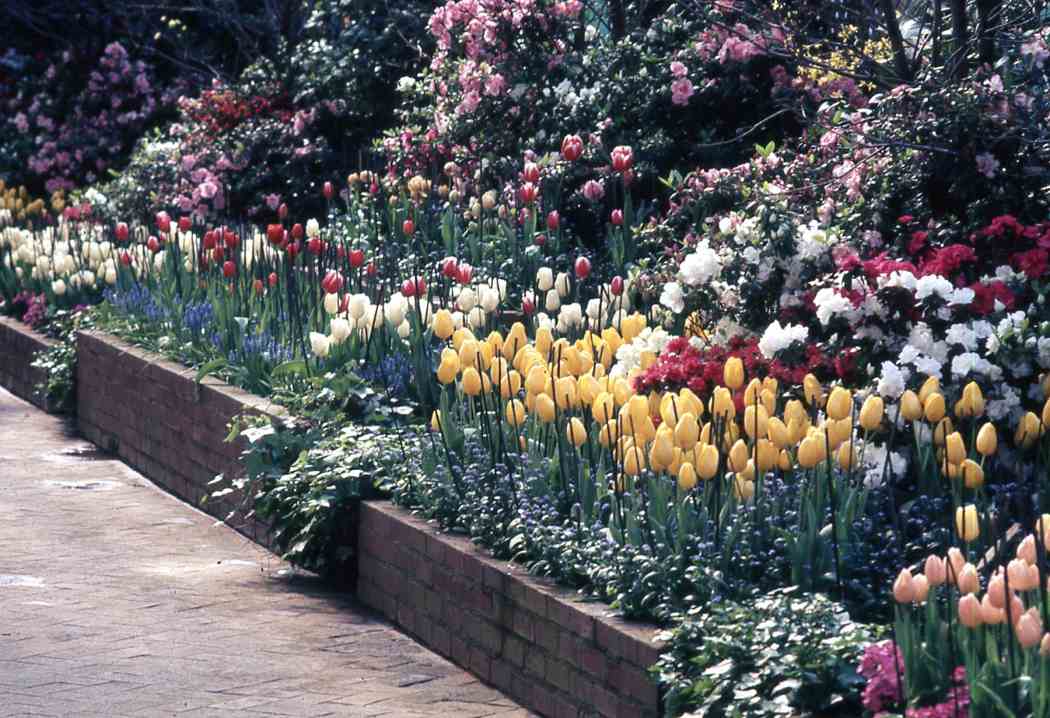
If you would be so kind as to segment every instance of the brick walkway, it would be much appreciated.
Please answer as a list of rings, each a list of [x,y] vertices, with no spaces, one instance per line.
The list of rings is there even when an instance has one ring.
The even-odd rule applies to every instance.
[[[71,435],[62,420],[48,416],[0,389],[0,714],[6,716],[287,716],[508,717],[529,715],[501,694],[412,641],[344,596],[330,592],[239,535],[164,493],[122,463],[97,454],[91,445]]]

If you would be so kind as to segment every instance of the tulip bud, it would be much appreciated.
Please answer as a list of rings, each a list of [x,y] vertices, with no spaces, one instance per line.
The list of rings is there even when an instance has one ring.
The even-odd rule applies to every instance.
[[[982,624],[981,603],[974,594],[966,594],[959,599],[958,608],[958,614],[960,623],[968,628],[972,629],[976,628]]]
[[[804,438],[800,444],[797,453],[797,459],[801,467],[807,469],[812,468],[827,458],[826,443],[823,437],[810,435]]]
[[[525,408],[521,401],[517,399],[513,399],[507,404],[505,413],[508,424],[515,428],[519,427],[524,423],[526,414]]]
[[[948,462],[952,464],[960,464],[966,456],[966,451],[963,439],[960,433],[956,431],[947,435],[945,441],[945,449]]]
[[[711,444],[704,444],[700,450],[696,467],[697,472],[702,479],[707,480],[712,479],[718,473],[719,455],[717,448]]]
[[[563,140],[561,147],[561,154],[564,159],[569,162],[574,162],[582,155],[583,149],[583,143],[581,138],[577,135],[567,135]]]
[[[957,508],[955,517],[957,532],[960,538],[965,542],[970,542],[976,539],[980,534],[979,518],[975,504],[968,504]]]
[[[575,275],[580,281],[586,279],[591,274],[591,262],[585,257],[581,256],[576,259],[574,267]]]
[[[1031,607],[1016,620],[1014,628],[1017,639],[1023,648],[1028,649],[1040,644],[1043,637],[1043,626],[1039,611],[1036,607]]]
[[[859,416],[859,422],[862,428],[868,431],[874,431],[880,426],[883,418],[884,410],[884,403],[882,397],[874,394],[867,397],[862,406]]]
[[[943,394],[937,393],[932,393],[927,398],[923,407],[924,415],[927,421],[932,424],[939,422],[946,416],[946,409],[945,400]]]
[[[969,489],[975,489],[983,486],[984,480],[984,475],[983,468],[976,462],[970,459],[965,459],[960,466],[960,472],[965,485]]]
[[[454,322],[451,313],[446,309],[440,309],[434,315],[432,325],[432,329],[435,336],[442,340],[446,340],[451,336],[455,329]]]
[[[697,474],[695,469],[692,464],[683,463],[678,470],[677,476],[679,489],[685,493],[691,490],[697,485]]]
[[[925,561],[923,574],[924,573],[930,585],[935,587],[943,584],[946,580],[946,568],[944,560],[937,556],[931,554]]]
[[[837,421],[845,419],[850,416],[852,405],[852,395],[850,391],[840,386],[836,386],[831,392],[828,398],[826,409],[827,414],[829,418]]]
[[[900,399],[900,414],[909,421],[917,421],[923,414],[923,406],[917,395],[912,390],[906,390],[902,395]]]
[[[723,381],[726,387],[733,390],[737,390],[744,385],[745,377],[744,365],[740,358],[735,356],[727,358],[723,370]]]
[[[961,568],[958,574],[956,584],[960,592],[965,594],[970,593],[976,593],[980,588],[980,581],[975,567],[969,563],[964,563]]]
[[[986,422],[979,431],[977,436],[975,445],[978,452],[985,457],[993,455],[996,451],[997,447],[997,433],[994,425],[990,422]]]
[[[430,425],[431,429],[436,432],[442,431],[443,422],[444,424],[442,413],[440,410],[435,410],[432,414]]]

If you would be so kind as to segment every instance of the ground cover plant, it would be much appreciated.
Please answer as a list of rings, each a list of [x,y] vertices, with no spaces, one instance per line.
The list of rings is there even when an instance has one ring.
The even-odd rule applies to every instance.
[[[42,359],[56,400],[70,393],[70,331],[91,324],[281,402],[293,416],[279,427],[238,420],[231,431],[249,438],[242,475],[216,478],[216,496],[240,490],[247,501],[228,521],[256,513],[274,522],[278,548],[304,568],[337,574],[351,558],[336,551],[360,494],[376,490],[502,559],[515,561],[662,629],[669,649],[654,669],[671,715],[1045,716],[1050,709],[1048,612],[1050,319],[1046,296],[1050,254],[1046,11],[1032,3],[865,4],[481,2],[454,0],[435,4],[317,3],[278,52],[172,98],[170,122],[130,124],[127,167],[105,179],[71,171],[46,187],[18,186],[23,168],[0,185],[0,290],[4,312],[68,339]],[[46,73],[21,82],[62,93]],[[41,126],[33,147],[50,142]]]

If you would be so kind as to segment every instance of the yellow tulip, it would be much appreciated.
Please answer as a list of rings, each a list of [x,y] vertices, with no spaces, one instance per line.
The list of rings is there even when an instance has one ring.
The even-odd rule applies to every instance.
[[[930,376],[924,382],[919,392],[918,397],[919,401],[924,405],[929,397],[933,394],[938,393],[936,394],[942,393],[939,381],[936,377]]]
[[[749,451],[746,443],[742,440],[737,440],[732,446],[729,453],[729,465],[730,469],[737,472],[742,471],[746,465],[749,458]]]
[[[914,392],[910,390],[906,390],[902,395],[900,399],[900,415],[910,421],[917,421],[923,414],[923,408],[922,403]]]
[[[603,447],[608,448],[614,445],[620,437],[620,431],[616,421],[609,421],[602,426],[599,435],[599,442]]]
[[[976,462],[971,459],[966,459],[961,463],[960,472],[967,489],[975,489],[981,487],[984,482],[984,473],[982,467]]]
[[[452,336],[455,329],[454,322],[451,313],[446,309],[441,309],[434,313],[432,324],[432,329],[435,336],[442,340],[446,340]]]
[[[460,362],[463,367],[475,367],[477,363],[478,352],[479,350],[477,341],[473,339],[466,339],[460,343],[458,349]]]
[[[649,404],[645,396],[633,395],[625,406],[632,421],[637,425],[641,424],[645,418],[649,418]]]
[[[837,450],[841,444],[850,438],[852,427],[852,422],[850,418],[846,418],[838,421],[830,421],[826,422],[828,443],[832,450]]]
[[[505,414],[508,424],[516,428],[524,424],[526,413],[525,407],[521,401],[516,398],[507,403]]]
[[[968,543],[979,537],[980,533],[979,519],[976,506],[972,503],[956,508],[956,515],[955,519],[957,532],[961,540]]]
[[[700,448],[696,463],[696,470],[700,477],[706,480],[713,478],[718,473],[719,453],[716,447],[710,444],[705,444]]]
[[[536,330],[535,341],[535,348],[546,358],[550,356],[550,351],[553,344],[553,336],[549,327],[540,327]]]
[[[923,406],[924,416],[929,423],[934,424],[940,421],[946,414],[946,406],[943,394],[937,393],[930,393],[926,399]]]
[[[873,431],[879,428],[881,425],[884,413],[884,403],[882,398],[877,395],[869,395],[865,400],[861,408],[859,415],[859,422],[861,427],[867,431]]]
[[[731,357],[726,360],[723,370],[723,383],[732,390],[736,390],[743,386],[745,379],[745,374],[742,360],[738,357]]]
[[[674,440],[676,445],[684,450],[692,449],[699,439],[700,428],[695,416],[691,412],[687,412],[678,419],[674,429]]]
[[[512,326],[510,331],[501,346],[502,354],[508,359],[512,359],[520,349],[527,345],[528,341],[524,324],[520,322],[515,322]]]
[[[578,417],[572,417],[568,423],[566,428],[566,432],[568,441],[578,448],[586,442],[587,438],[587,433],[583,423]]]
[[[588,406],[592,405],[597,396],[602,393],[602,389],[597,379],[593,376],[589,374],[583,374],[578,380],[577,385],[579,397],[581,403]]]
[[[1050,426],[1050,399],[1048,399],[1044,404],[1041,414],[1042,429],[1045,431],[1045,427]]]
[[[569,376],[560,378],[555,381],[555,398],[558,408],[564,411],[570,410],[576,406],[577,402],[577,387],[575,378]]]
[[[783,449],[791,444],[790,434],[788,428],[780,418],[774,416],[769,419],[767,426],[767,436],[778,449]]]
[[[1015,433],[1015,443],[1026,449],[1030,448],[1036,441],[1039,437],[1041,432],[1040,418],[1030,411],[1024,414]]]
[[[812,374],[808,374],[804,376],[803,387],[803,393],[806,403],[812,407],[820,408],[823,404],[823,389],[818,379]]]
[[[762,389],[761,381],[757,378],[753,378],[748,384],[744,391],[743,399],[745,407],[759,403],[759,395]]]
[[[945,447],[948,462],[952,464],[960,464],[966,457],[966,451],[965,444],[961,435],[956,431],[946,436]]]
[[[437,432],[442,430],[443,420],[442,414],[439,410],[435,410],[432,414],[430,426],[433,431]]]
[[[640,475],[644,467],[644,459],[640,448],[631,446],[625,453],[623,463],[623,472],[632,477]]]
[[[976,449],[981,455],[986,457],[994,454],[997,449],[997,432],[995,427],[991,422],[986,422],[979,431],[976,438]]]
[[[760,393],[760,402],[762,406],[764,406],[768,414],[772,415],[774,413],[776,405],[776,394],[764,388]]]
[[[681,491],[687,492],[693,489],[697,483],[697,476],[696,471],[691,464],[683,463],[677,473],[678,485]]]
[[[479,342],[478,349],[478,353],[480,357],[482,369],[488,370],[492,363],[493,357],[493,346],[487,341],[485,342]]]
[[[650,462],[654,470],[661,471],[667,468],[672,462],[674,458],[674,447],[671,434],[672,433],[669,429],[665,432],[658,432],[656,437],[652,444],[650,455]]]
[[[607,392],[600,392],[591,405],[591,410],[593,418],[599,423],[604,424],[613,419],[615,412],[615,402],[612,395]]]
[[[623,406],[629,401],[633,393],[628,382],[621,377],[619,377],[614,380],[611,393],[612,393],[617,406]]]
[[[704,407],[703,402],[687,387],[680,390],[678,394],[678,405],[679,415],[687,412],[692,413],[696,416],[698,420],[704,416]]]
[[[841,444],[837,453],[837,461],[840,467],[846,471],[852,471],[857,465],[858,461],[858,457],[852,440]]]
[[[525,387],[528,392],[538,394],[544,391],[548,377],[545,367],[541,366],[533,366],[529,371],[526,377]]]
[[[769,414],[763,405],[758,404],[756,405],[746,405],[743,419],[744,429],[748,436],[752,439],[766,436],[768,429]]]
[[[535,413],[542,423],[550,423],[554,421],[556,417],[556,409],[554,400],[548,395],[544,393],[536,394],[535,407]]]
[[[852,409],[852,395],[850,391],[840,386],[836,386],[831,392],[828,399],[826,407],[826,412],[829,418],[838,421],[849,417]]]
[[[734,481],[734,492],[738,500],[745,503],[749,501],[754,497],[755,491],[755,485],[753,481],[747,480],[741,477],[737,477]]]
[[[764,438],[760,438],[757,443],[756,453],[757,463],[757,468],[760,472],[764,473],[773,469],[777,464],[779,456],[779,452],[776,446],[768,439]]]
[[[712,403],[712,415],[721,419],[733,419],[736,415],[736,409],[731,392],[725,387],[719,386],[714,389],[711,401]]]
[[[943,447],[946,443],[948,435],[954,432],[954,426],[950,418],[945,416],[933,427],[932,434],[933,444],[939,447]]]
[[[473,397],[480,394],[482,386],[481,378],[477,370],[472,366],[468,366],[463,372],[461,383],[462,389],[465,395]]]
[[[797,458],[799,463],[803,468],[810,469],[826,459],[826,448],[824,438],[813,435],[803,438],[797,451]]]
[[[789,452],[785,450],[781,450],[779,453],[777,467],[783,471],[789,471],[792,467],[792,460]]]

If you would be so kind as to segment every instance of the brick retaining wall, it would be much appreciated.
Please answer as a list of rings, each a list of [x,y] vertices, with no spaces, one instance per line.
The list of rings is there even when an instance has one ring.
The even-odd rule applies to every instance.
[[[214,488],[207,485],[218,474],[237,475],[246,440],[225,443],[230,419],[247,411],[272,417],[284,414],[282,407],[207,376],[197,385],[194,371],[100,332],[79,332],[77,342],[77,422],[79,431],[95,444],[110,451],[173,494],[223,520],[242,498],[236,493],[201,506],[200,500]],[[236,521],[230,525],[261,544],[269,545],[267,527],[264,523]]]
[[[14,394],[46,411],[51,409],[44,395],[36,390],[36,386],[46,380],[46,372],[34,368],[30,365],[36,353],[52,345],[54,341],[34,331],[24,324],[10,317],[0,317],[0,384]]]
[[[428,646],[502,690],[522,704],[546,716],[567,717],[648,718],[659,714],[658,689],[646,670],[659,658],[660,646],[652,639],[654,627],[628,623],[610,616],[608,605],[578,600],[573,593],[530,575],[520,568],[481,555],[469,539],[439,532],[431,525],[386,502],[362,502],[359,520],[358,599],[374,608]]]
[[[574,594],[515,567],[483,556],[467,538],[440,533],[433,526],[384,501],[362,502],[357,520],[357,597],[425,644],[542,715],[554,717],[655,718],[660,710],[658,690],[646,669],[657,661],[661,648],[652,638],[655,629],[614,618],[605,604],[580,601]],[[217,473],[236,473],[244,441],[225,443],[230,418],[248,411],[272,417],[284,416],[284,408],[209,377],[196,384],[195,372],[100,332],[80,332],[77,344],[77,424],[86,438],[117,455],[164,488],[196,506]],[[49,341],[16,323],[0,319],[0,383],[21,396],[42,378],[28,367],[33,352]],[[261,544],[269,545],[267,526],[259,522],[234,527]],[[232,496],[202,507],[217,518],[225,518],[240,497]]]

